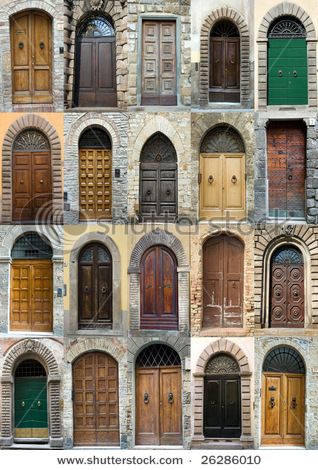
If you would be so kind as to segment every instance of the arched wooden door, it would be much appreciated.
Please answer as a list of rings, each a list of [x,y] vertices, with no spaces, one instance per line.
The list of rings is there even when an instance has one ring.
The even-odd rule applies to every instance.
[[[175,255],[167,248],[163,246],[154,246],[147,250],[144,254],[141,261],[141,268],[140,297],[141,301],[140,324],[140,329],[163,330],[178,330],[178,286],[177,261]]]
[[[118,365],[115,359],[107,354],[99,352],[90,352],[82,355],[73,363],[73,410],[74,436],[73,434],[74,445],[91,446],[119,446],[119,397],[118,374]]]
[[[262,405],[262,445],[304,445],[305,435],[305,366],[303,360],[298,352],[292,348],[287,346],[280,346],[269,352],[265,359],[263,366]]]
[[[227,125],[221,125],[213,128],[207,133],[202,142],[200,150],[200,218],[212,220],[214,218],[222,218],[241,219],[245,217],[246,213],[245,174],[245,147],[241,137],[235,129]]]
[[[290,16],[281,16],[270,25],[268,36],[268,105],[304,105],[308,104],[308,83],[307,50],[306,30],[304,26],[296,17]]]
[[[20,331],[45,332],[51,332],[53,325],[53,283],[52,248],[36,233],[31,232],[24,235],[17,240],[12,250],[11,287],[11,313],[10,326],[11,330]]]
[[[228,20],[222,20],[215,23],[210,34],[210,51],[209,102],[240,102],[240,37],[239,32],[235,24]]]
[[[140,160],[140,215],[145,220],[150,219],[163,220],[170,219],[174,220],[177,215],[177,157],[175,149],[170,140],[164,135],[160,133],[156,133],[147,141],[142,150]]]
[[[303,122],[299,121],[278,121],[269,123],[267,130],[267,155],[268,191],[268,198],[269,216],[277,218],[286,218],[305,219],[306,163],[306,128]]]
[[[48,401],[47,378],[45,370],[41,363],[33,359],[26,359],[18,365],[15,372],[14,387],[14,435],[15,441],[25,441],[29,443],[33,441],[48,441],[49,436],[48,425]]]
[[[84,21],[80,27],[77,34],[76,71],[76,105],[79,107],[113,107],[117,106],[116,78],[116,38],[114,28],[110,21],[103,17],[99,16],[93,16]]]
[[[78,264],[78,321],[80,329],[111,328],[113,319],[112,312],[112,258],[108,249],[103,245],[99,243],[91,243],[83,248],[79,255]]]
[[[35,220],[49,222],[52,218],[52,181],[51,154],[49,141],[43,133],[33,128],[21,132],[15,140],[13,146],[12,173],[12,218],[13,222],[34,222]]]
[[[271,260],[271,278],[270,301],[270,327],[304,328],[304,303],[304,262],[303,257],[299,249],[294,246],[288,245],[284,245],[276,250],[273,254]]]
[[[11,39],[12,84],[13,104],[45,104],[52,103],[52,19],[45,12],[38,10],[27,10],[12,16],[10,21]]]
[[[160,344],[153,344],[143,350],[137,358],[136,363],[136,445],[182,445],[182,421],[181,378],[181,363],[179,355],[173,349],[166,345]]]
[[[209,328],[232,327],[239,327],[243,326],[243,298],[244,264],[244,248],[241,242],[236,238],[225,235],[221,235],[207,240],[203,247],[203,327]]]
[[[109,219],[112,215],[112,159],[111,142],[107,133],[98,127],[91,127],[82,134],[79,143],[79,152],[80,156],[79,175],[80,195],[79,193],[80,205],[80,219],[85,220]]]
[[[204,422],[203,426],[205,438],[240,438],[242,425],[241,410],[241,392],[240,371],[238,363],[230,356],[222,353],[211,358],[207,365],[205,370],[204,389]]]

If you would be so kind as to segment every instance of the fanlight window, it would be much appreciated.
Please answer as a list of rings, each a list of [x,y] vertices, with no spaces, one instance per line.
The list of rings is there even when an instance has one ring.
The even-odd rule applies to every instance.
[[[41,132],[37,130],[33,129],[28,129],[21,132],[17,137],[14,142],[13,147],[13,152],[24,151],[50,151],[50,145],[48,140],[45,135]]]
[[[303,374],[305,373],[305,365],[299,353],[295,350],[287,346],[282,346],[277,348],[276,348],[269,352],[264,360],[263,369],[264,372],[296,373]]]
[[[108,250],[104,246],[97,244],[93,244],[89,245],[83,249],[80,255],[80,260],[81,262],[85,262],[92,263],[94,260],[94,254],[97,262],[102,263],[111,263],[111,256]]]
[[[173,163],[177,161],[176,151],[171,141],[164,135],[160,133],[156,133],[148,139],[142,150],[140,159],[142,163],[149,163],[154,162],[158,163],[162,162],[169,163]]]
[[[12,250],[12,259],[51,259],[53,255],[52,247],[45,242],[37,233],[28,233],[17,240]]]
[[[115,31],[113,27],[109,21],[102,17],[94,17],[87,20],[82,27],[79,32],[79,37],[108,37],[115,36]]]
[[[297,19],[293,17],[283,17],[279,18],[272,23],[269,29],[268,37],[273,39],[302,38],[306,38],[306,31],[302,23]]]
[[[208,132],[203,141],[201,145],[201,153],[245,153],[245,149],[244,144],[240,136],[235,129],[230,126],[226,125],[222,125],[213,128]]]
[[[217,375],[232,374],[236,374],[240,372],[239,366],[236,360],[230,356],[226,354],[219,354],[212,357],[209,361],[206,367],[205,372],[206,374],[211,375],[215,374]]]
[[[282,247],[277,249],[274,253],[272,257],[272,263],[284,265],[290,265],[288,264],[298,265],[302,265],[304,264],[303,257],[300,251],[296,248],[294,247],[290,247],[284,246]]]
[[[221,20],[216,23],[213,27],[211,31],[211,37],[239,37],[239,32],[235,24],[234,25],[231,21],[225,20]]]
[[[179,366],[181,363],[180,358],[177,352],[169,346],[161,344],[153,344],[143,350],[138,356],[136,362],[136,367],[147,367],[151,368],[156,367]]]
[[[20,363],[17,368],[15,373],[15,377],[44,377],[46,376],[46,372],[42,364],[37,361],[33,359],[29,359]]]
[[[80,138],[79,145],[80,148],[83,149],[87,148],[88,149],[98,148],[103,149],[111,149],[111,142],[109,137],[107,133],[100,128],[96,127],[91,127],[84,131]]]

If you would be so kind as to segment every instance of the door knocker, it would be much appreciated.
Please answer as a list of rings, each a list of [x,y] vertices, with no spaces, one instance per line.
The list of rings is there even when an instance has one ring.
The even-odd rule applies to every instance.
[[[24,47],[24,43],[23,42],[19,42],[18,46],[20,50],[21,48],[21,51]]]
[[[44,42],[40,42],[40,49],[42,49],[43,50],[45,46]]]
[[[105,294],[107,290],[107,286],[103,286],[101,290],[103,294]]]
[[[21,406],[24,407],[25,407],[25,403],[26,402],[22,401]]]
[[[173,404],[174,400],[174,397],[172,392],[169,392],[168,395],[168,402],[169,404]]]
[[[298,74],[296,70],[293,71],[293,76],[296,77],[298,76]]]
[[[166,191],[167,196],[170,196],[171,192],[169,189]]]
[[[38,407],[41,407],[41,401],[38,401],[37,404]]]
[[[84,289],[84,293],[89,293],[90,290],[88,286],[85,286]]]
[[[145,404],[149,404],[149,395],[146,391],[144,394],[144,402]]]
[[[278,71],[278,76],[281,77],[283,76],[283,71],[281,70]]]
[[[151,195],[151,191],[149,188],[146,193],[146,195],[150,196]]]
[[[233,175],[231,179],[232,184],[236,184],[237,183],[237,179],[236,175]]]
[[[275,406],[275,399],[276,398],[272,397],[270,399],[270,407],[272,410]]]
[[[211,174],[208,178],[208,183],[211,184],[214,182],[214,179],[212,175]]]
[[[291,409],[296,409],[297,407],[297,401],[295,397],[293,397],[291,403]]]

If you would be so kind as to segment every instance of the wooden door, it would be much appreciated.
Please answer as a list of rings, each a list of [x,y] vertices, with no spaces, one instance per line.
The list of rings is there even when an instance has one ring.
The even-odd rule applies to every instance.
[[[200,188],[200,217],[208,219],[229,217],[228,218],[240,219],[246,216],[245,191],[245,154],[218,154],[202,153],[200,159],[201,159]]]
[[[177,99],[176,59],[176,25],[175,21],[143,20],[142,42],[142,80],[141,103],[144,105],[177,105]]]
[[[107,149],[80,149],[80,173],[79,177],[80,181],[80,219],[89,220],[110,219],[112,216],[112,161],[111,150]]]
[[[52,20],[48,15],[40,11],[35,10],[33,11],[25,11],[12,17],[10,26],[11,30],[11,49],[12,73],[13,81],[12,85],[13,101],[14,104],[42,104],[52,103]]]
[[[51,260],[25,260],[13,260],[12,264],[11,287],[11,330],[20,331],[48,332],[52,332],[53,314],[53,270]]]
[[[79,258],[78,271],[79,280],[78,285],[79,329],[112,328],[112,260],[109,252],[102,244],[94,243],[85,247],[80,254]]]
[[[302,122],[272,122],[268,127],[267,136],[268,168],[268,184],[269,216],[274,217],[303,219],[305,216],[305,205],[306,151],[306,130]]]
[[[138,368],[136,371],[136,445],[180,445],[182,442],[182,428],[181,419],[182,415],[181,400],[181,371],[179,367],[165,367],[161,368]]]
[[[173,253],[168,249],[162,246],[155,246],[146,251],[141,262],[141,271],[140,294],[141,302],[140,325],[140,329],[163,330],[178,330],[178,293],[177,270],[177,262]]]
[[[119,445],[119,407],[118,366],[116,361],[110,356],[106,354],[97,352],[91,352],[83,355],[78,358],[73,365],[73,402],[74,424],[74,445],[93,446],[115,446]]]
[[[211,238],[204,244],[203,251],[203,327],[209,328],[228,327],[241,327],[243,324],[243,284],[244,262],[244,249],[242,243],[236,238],[223,235],[215,238]]]
[[[240,37],[210,37],[210,78],[209,101],[212,102],[240,102]]]
[[[273,373],[267,372],[263,374],[263,392],[262,390],[263,404],[262,435],[262,444],[281,445],[304,445],[305,404],[305,376],[301,374],[283,373]]]

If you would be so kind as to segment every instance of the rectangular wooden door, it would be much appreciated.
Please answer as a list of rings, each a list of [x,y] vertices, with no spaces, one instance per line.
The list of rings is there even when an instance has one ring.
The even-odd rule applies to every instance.
[[[240,102],[240,38],[210,37],[210,75],[209,79],[210,83],[209,90],[209,102]]]
[[[52,332],[53,322],[52,306],[53,296],[53,272],[51,260],[14,260],[12,264],[11,289],[11,319],[10,326],[11,330],[20,331],[48,332]]]
[[[165,369],[160,369],[160,445],[182,445],[182,426],[180,409],[181,410],[181,368],[167,368]]]
[[[13,104],[45,104],[52,103],[52,30],[52,20],[45,14],[40,12],[30,11],[13,16],[11,20],[11,38],[13,89]]]
[[[145,105],[177,105],[177,100],[176,58],[176,21],[143,20],[142,33],[142,82],[141,103]]]

